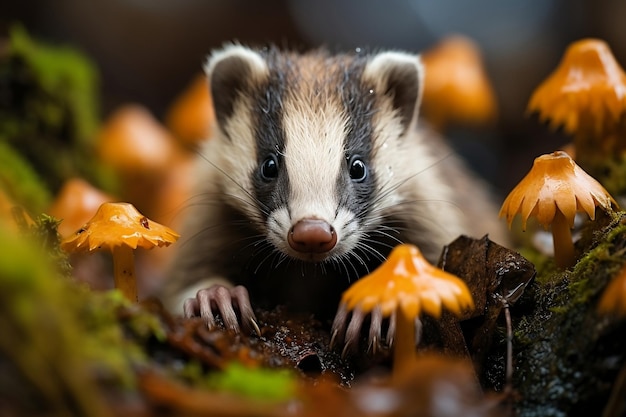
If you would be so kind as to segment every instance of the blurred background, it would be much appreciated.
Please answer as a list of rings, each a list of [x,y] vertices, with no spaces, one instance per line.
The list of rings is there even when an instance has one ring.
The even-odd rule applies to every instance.
[[[302,50],[323,45],[333,49],[351,49],[360,47],[401,49],[416,52],[426,50],[448,35],[458,33],[468,36],[479,45],[498,98],[500,110],[498,121],[491,126],[474,129],[453,129],[448,132],[456,148],[469,159],[470,163],[503,194],[528,171],[534,157],[554,150],[569,140],[558,132],[553,132],[525,111],[532,90],[556,67],[568,43],[584,37],[599,37],[608,42],[619,62],[626,62],[626,2],[618,0],[479,0],[470,1],[446,0],[319,0],[315,1],[295,0],[39,0],[17,1],[2,0],[0,4],[0,28],[4,35],[11,24],[21,22],[32,35],[47,42],[76,47],[92,59],[99,68],[103,118],[121,104],[135,102],[144,104],[158,117],[162,117],[172,101],[201,70],[203,61],[210,50],[232,40],[254,45],[276,44]]]

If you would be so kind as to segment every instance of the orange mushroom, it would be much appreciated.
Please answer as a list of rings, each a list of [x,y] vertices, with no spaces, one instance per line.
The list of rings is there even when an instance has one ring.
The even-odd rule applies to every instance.
[[[58,230],[62,237],[66,237],[78,229],[92,217],[103,203],[114,201],[113,197],[96,188],[83,179],[77,178],[71,178],[66,181],[60,190],[55,200],[47,211],[47,213],[63,221],[58,225]]]
[[[131,301],[137,301],[137,288],[134,265],[134,257],[133,250],[139,247],[147,249],[169,245],[177,240],[179,235],[169,228],[154,222],[150,220],[137,211],[134,206],[128,203],[103,203],[92,219],[71,236],[62,241],[61,246],[66,252],[75,253],[89,252],[102,249],[106,249],[112,252],[113,257],[115,286]]]
[[[402,368],[415,358],[415,320],[423,312],[439,319],[443,306],[460,316],[465,310],[473,308],[473,299],[465,283],[457,277],[431,265],[423,256],[417,247],[407,244],[401,244],[393,250],[386,261],[375,271],[354,283],[342,296],[340,308],[349,311],[357,309],[365,313],[373,311],[376,307],[381,310],[383,318],[395,314],[396,332],[394,342],[394,359],[393,372],[395,376],[399,375]]]
[[[191,153],[178,158],[163,178],[158,188],[153,196],[153,204],[155,205],[153,218],[158,221],[170,227],[177,227],[179,223],[182,219],[179,212],[187,205],[192,194],[194,182],[197,180],[196,175],[197,158]]]
[[[626,266],[624,266],[611,281],[604,291],[599,303],[598,308],[599,312],[605,314],[614,313],[620,316],[626,316]]]
[[[595,163],[594,159],[599,157],[613,156],[626,150],[626,141],[615,139],[624,133],[624,123],[623,116],[626,109],[626,75],[612,54],[610,48],[604,41],[596,39],[584,39],[573,43],[569,46],[557,68],[533,93],[528,104],[528,110],[538,112],[541,120],[548,120],[553,127],[563,126],[565,131],[574,135],[578,163],[587,170]]]
[[[445,39],[432,49],[422,54],[422,61],[425,67],[425,75],[421,114],[439,130],[452,123],[475,125],[485,124],[494,120],[497,115],[497,100],[483,64],[481,54],[477,45],[468,38],[457,35]]]
[[[181,215],[189,203],[193,187],[193,182],[196,178],[196,158],[191,154],[185,157],[179,158],[169,170],[153,196],[153,203],[154,207],[152,217],[156,221],[177,231],[182,225],[185,216]],[[176,251],[174,247],[156,251],[147,252],[143,266],[158,271],[163,271],[167,269]],[[151,287],[159,288],[158,278],[163,279],[164,274],[154,273],[149,283]]]
[[[174,101],[168,111],[165,119],[166,125],[177,138],[181,140],[184,145],[193,147],[199,142],[208,138],[215,119],[212,100],[206,75],[202,74],[195,77],[189,86]]]
[[[159,210],[154,204],[154,197],[157,193],[164,179],[185,153],[168,130],[157,121],[147,109],[138,105],[127,105],[121,107],[110,116],[99,133],[97,139],[97,147],[100,158],[120,176],[122,188],[121,193],[122,198],[131,202],[148,215],[154,217],[154,210]]]
[[[551,225],[554,249],[554,258],[557,265],[562,268],[570,267],[576,260],[571,232],[577,211],[584,211],[592,221],[595,217],[596,205],[608,211],[617,204],[610,194],[606,191],[602,185],[580,168],[566,152],[557,151],[536,158],[530,171],[510,193],[505,200],[500,211],[500,217],[505,217],[510,229],[514,217],[520,212],[522,223],[522,230],[526,229],[527,219],[532,216],[546,229]]]
[[[175,141],[171,135],[152,115],[144,106],[129,104],[119,108],[110,116],[98,135],[97,145],[100,156],[118,170],[124,172],[133,172],[141,168],[147,171],[160,172],[162,167],[170,162],[177,151]]]

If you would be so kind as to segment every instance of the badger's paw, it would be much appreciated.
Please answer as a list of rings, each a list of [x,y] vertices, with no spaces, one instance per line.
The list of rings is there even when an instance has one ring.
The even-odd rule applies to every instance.
[[[220,284],[216,284],[204,289],[199,290],[194,298],[188,298],[184,303],[183,309],[185,318],[198,317],[202,317],[209,329],[213,329],[217,326],[216,319],[216,314],[219,314],[226,328],[231,331],[238,333],[242,330],[248,333],[256,332],[257,336],[261,334],[254,312],[251,305],[247,289],[243,286],[228,287]]]

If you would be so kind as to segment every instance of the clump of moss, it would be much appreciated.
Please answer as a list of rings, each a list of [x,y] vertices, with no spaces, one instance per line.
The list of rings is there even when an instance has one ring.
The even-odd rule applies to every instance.
[[[86,415],[106,415],[94,384],[86,375],[86,357],[77,350],[81,340],[80,328],[77,319],[67,307],[72,297],[67,294],[66,283],[55,276],[45,253],[28,241],[2,229],[0,236],[0,327],[4,331],[0,343],[0,363],[9,371],[1,373],[6,380],[2,385],[8,392],[3,393],[12,401],[7,405],[19,413],[27,414],[48,411],[68,416],[77,411]]]
[[[72,48],[60,46],[54,47],[45,45],[32,39],[22,26],[15,26],[11,29],[10,38],[10,56],[26,64],[43,96],[38,100],[34,97],[23,97],[31,100],[25,105],[32,105],[38,116],[42,117],[41,122],[50,128],[61,127],[65,124],[67,129],[71,129],[70,136],[80,144],[88,144],[98,124],[97,93],[97,72],[93,64],[81,54]]]
[[[61,248],[60,243],[61,237],[58,231],[58,227],[61,221],[42,212],[35,220],[34,225],[29,225],[24,222],[20,225],[22,232],[37,242],[41,243],[41,248],[49,257],[51,262],[56,265],[59,273],[64,276],[70,279],[72,268],[67,255]]]
[[[11,29],[7,48],[0,52],[0,110],[0,140],[10,146],[29,163],[49,190],[56,192],[67,177],[80,176],[107,189],[111,182],[104,169],[96,163],[92,143],[99,123],[97,71],[91,62],[78,52],[70,48],[49,46],[33,40],[21,26],[16,26]]]
[[[296,379],[294,374],[285,369],[271,369],[259,367],[247,367],[240,363],[236,362],[231,362],[223,371],[210,374],[206,384],[209,388],[223,392],[228,392],[237,395],[256,400],[271,401],[281,401],[293,398],[296,390]]]
[[[27,208],[27,210],[33,213],[37,213],[42,212],[49,203],[51,198],[49,191],[38,175],[28,162],[23,159],[16,151],[0,138],[0,189],[4,191],[11,200]]]
[[[142,310],[139,306],[129,303],[117,291],[95,293],[63,276],[55,266],[56,260],[50,256],[50,248],[57,247],[58,242],[42,245],[42,241],[55,239],[53,219],[44,218],[29,237],[15,233],[0,222],[0,326],[2,333],[0,340],[0,386],[4,387],[0,395],[4,405],[16,415],[30,415],[37,414],[103,416],[109,415],[110,408],[102,394],[105,387],[111,386],[132,391],[135,384],[136,368],[147,363],[148,359],[143,346],[151,339],[163,339],[165,334],[163,324],[154,316]]]

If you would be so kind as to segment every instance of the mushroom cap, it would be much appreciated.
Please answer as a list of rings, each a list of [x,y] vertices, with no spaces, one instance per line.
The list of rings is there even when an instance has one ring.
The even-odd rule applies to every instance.
[[[58,226],[59,233],[64,237],[69,235],[74,232],[89,220],[103,203],[113,201],[113,197],[96,188],[81,178],[70,178],[64,184],[60,190],[55,200],[47,211],[47,213],[63,221]]]
[[[168,226],[172,227],[183,220],[179,210],[189,203],[189,199],[192,195],[193,186],[196,179],[197,173],[196,169],[197,161],[195,155],[191,153],[182,155],[174,162],[160,183],[158,188],[153,195],[153,203],[155,207],[158,207],[158,212],[151,216],[156,220]]]
[[[421,111],[422,115],[436,126],[442,126],[454,122],[476,125],[491,122],[497,115],[497,102],[493,88],[486,73],[478,46],[468,38],[456,35],[445,39],[432,49],[422,54],[421,58],[425,68],[424,88]]]
[[[188,87],[174,100],[166,115],[166,125],[175,136],[185,144],[190,145],[194,145],[203,140],[208,139],[215,118],[214,113],[213,104],[206,75],[202,74],[195,77]]]
[[[621,316],[626,316],[626,266],[624,266],[612,280],[605,289],[599,303],[598,308],[599,312],[606,314],[611,313],[615,313]]]
[[[579,167],[567,153],[562,151],[557,151],[536,158],[530,171],[509,194],[502,205],[499,216],[505,216],[507,222],[510,227],[515,215],[520,213],[522,220],[522,227],[525,231],[527,219],[532,216],[546,229],[553,221],[558,209],[563,215],[572,228],[577,211],[584,211],[593,220],[595,216],[595,209],[598,205],[608,211],[613,204],[617,208],[617,203],[601,184]]]
[[[395,248],[384,263],[374,271],[356,282],[343,293],[342,300],[348,310],[358,308],[365,312],[371,311],[376,307],[380,308],[384,316],[388,316],[399,308],[406,317],[416,317],[423,311],[437,318],[441,315],[442,305],[459,316],[466,309],[473,309],[473,299],[465,283],[459,278],[431,265],[423,256],[416,246],[408,244],[401,244]]]
[[[127,246],[133,249],[140,248],[150,249],[156,246],[160,247],[169,245],[178,239],[179,235],[169,228],[150,220],[137,211],[131,203],[103,203],[92,219],[76,232],[62,241],[61,248],[67,252],[80,253],[103,249],[112,250],[119,246]]]
[[[573,43],[569,46],[557,68],[532,94],[528,107],[528,111],[538,111],[542,120],[549,120],[553,128],[562,125],[568,133],[576,133],[585,122],[581,117],[585,112],[593,119],[592,127],[599,134],[618,123],[626,104],[626,75],[604,41],[596,39],[584,39]]]
[[[97,139],[97,149],[102,160],[122,173],[134,173],[141,172],[156,173],[161,172],[168,167],[172,160],[178,157],[179,151],[176,141],[165,127],[161,125],[144,106],[129,104],[119,108],[109,117],[99,133]]]

